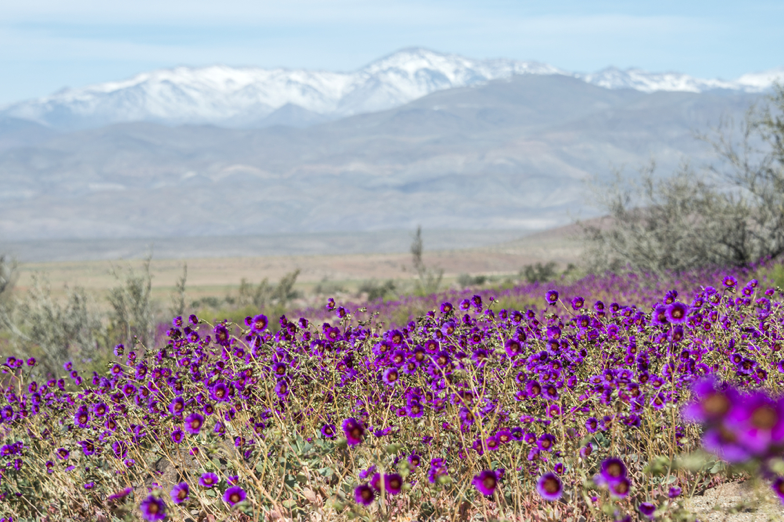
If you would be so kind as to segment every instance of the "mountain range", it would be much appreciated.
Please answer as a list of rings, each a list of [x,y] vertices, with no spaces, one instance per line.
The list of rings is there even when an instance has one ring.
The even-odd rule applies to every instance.
[[[404,49],[375,61],[353,72],[338,72],[217,66],[198,68],[182,67],[147,72],[126,80],[99,84],[77,89],[65,89],[47,97],[23,101],[0,108],[0,117],[30,120],[57,130],[89,129],[117,123],[150,122],[167,125],[206,124],[232,128],[260,128],[278,125],[304,127],[349,116],[392,109],[438,91],[479,85],[520,75],[553,75],[574,78],[589,84],[611,89],[631,89],[647,93],[661,91],[698,93],[718,90],[752,93],[765,91],[775,80],[784,80],[784,68],[744,75],[732,81],[701,79],[678,73],[651,73],[637,69],[608,68],[592,74],[573,73],[539,62],[502,59],[479,60],[417,48]]]
[[[170,120],[123,122],[68,131],[23,118],[0,117],[0,240],[13,241],[76,238],[191,237],[194,244],[210,243],[208,237],[414,229],[419,223],[427,230],[499,229],[533,231],[568,223],[574,217],[596,215],[584,180],[593,175],[606,178],[615,167],[632,169],[656,158],[662,174],[668,174],[687,158],[696,166],[714,160],[709,148],[694,138],[694,131],[706,131],[723,116],[738,118],[763,95],[743,89],[713,88],[697,92],[607,88],[568,74],[515,74],[505,77],[436,90],[401,105],[301,126],[275,125],[258,128],[225,128],[210,124],[173,125]]]

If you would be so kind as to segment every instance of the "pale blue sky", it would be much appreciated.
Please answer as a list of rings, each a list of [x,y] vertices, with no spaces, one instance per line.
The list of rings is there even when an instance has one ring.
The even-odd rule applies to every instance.
[[[624,1],[556,0],[541,2],[494,0],[135,0],[131,2],[108,2],[104,0],[4,0],[0,13],[0,105],[53,92],[60,89],[125,78],[150,69],[180,65],[200,66],[218,63],[252,66],[352,70],[403,47],[416,46],[478,58],[500,57],[537,60],[569,70],[587,72],[608,66],[639,67],[653,71],[679,71],[697,76],[731,78],[784,65],[784,0],[707,1],[697,0]]]

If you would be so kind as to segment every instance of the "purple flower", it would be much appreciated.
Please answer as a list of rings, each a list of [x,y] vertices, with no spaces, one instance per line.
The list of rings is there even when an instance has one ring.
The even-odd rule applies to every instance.
[[[624,479],[627,475],[627,469],[624,463],[618,458],[611,457],[604,460],[601,465],[600,472],[600,482],[612,484]]]
[[[77,442],[79,443],[85,456],[89,456],[95,454],[95,446],[92,440],[87,440],[83,441]]]
[[[140,503],[140,508],[143,518],[148,521],[153,521],[164,520],[166,517],[166,507],[164,502],[160,498],[150,495]]]
[[[555,501],[559,499],[563,492],[563,486],[561,480],[555,473],[549,472],[539,478],[537,482],[536,489],[543,499],[550,501]]]
[[[389,368],[384,371],[382,379],[385,384],[392,386],[394,386],[399,379],[399,371],[395,368]]]
[[[336,429],[335,425],[331,424],[324,424],[321,428],[321,433],[323,437],[328,438],[334,438],[336,435]]]
[[[368,484],[363,484],[356,487],[354,491],[354,497],[356,502],[366,506],[371,504],[375,498],[375,494],[373,490]]]
[[[238,486],[228,487],[223,496],[223,500],[228,503],[232,507],[246,499],[246,492],[240,487]]]
[[[213,400],[220,402],[227,401],[229,397],[228,389],[226,385],[223,381],[217,381],[210,390],[210,395]]]
[[[343,421],[342,427],[344,434],[346,437],[348,445],[352,446],[360,444],[363,439],[365,428],[362,422],[354,418],[349,418]]]
[[[495,435],[490,435],[485,441],[485,448],[491,451],[495,451],[496,450],[500,447],[500,443],[498,439]]]
[[[133,492],[133,488],[129,487],[126,488],[107,497],[108,500],[116,500],[124,498],[131,494]]]
[[[261,333],[267,328],[268,324],[268,317],[262,314],[259,314],[252,319],[250,324],[251,328],[251,332],[256,333]]]
[[[733,388],[723,388],[714,378],[707,378],[694,384],[692,391],[695,400],[683,409],[682,414],[684,419],[691,422],[716,422],[724,418],[729,412],[734,404],[738,402],[740,398],[739,393]]]
[[[215,339],[217,343],[225,347],[229,345],[230,341],[230,335],[228,330],[226,326],[222,324],[219,324],[214,327]]]
[[[108,411],[108,407],[105,403],[101,402],[94,405],[93,404],[92,410],[94,415],[98,417],[103,417],[106,413]]]
[[[77,426],[81,428],[85,428],[88,427],[89,419],[89,415],[88,410],[86,406],[82,406],[74,413],[74,421]]]
[[[537,441],[537,446],[540,450],[545,451],[551,451],[556,440],[552,434],[545,433],[541,435]]]
[[[359,479],[363,481],[367,479],[368,477],[372,477],[376,473],[376,469],[375,465],[371,465],[370,467],[364,470],[361,470],[359,474]]]
[[[272,373],[278,377],[282,377],[286,375],[287,366],[281,362],[277,362],[272,365]]]
[[[199,484],[203,487],[210,488],[214,486],[219,482],[219,478],[216,474],[209,472],[202,474],[199,480]]]
[[[408,416],[412,418],[421,418],[424,414],[424,408],[422,404],[417,401],[412,401],[408,403],[405,410]]]
[[[193,435],[198,435],[204,422],[204,417],[200,414],[195,412],[192,413],[185,419],[184,424],[185,431]]]
[[[468,425],[475,423],[475,417],[473,413],[469,409],[465,407],[461,407],[459,411],[459,416],[463,424]]]
[[[672,498],[676,498],[680,496],[683,490],[679,487],[675,486],[674,487],[670,487],[669,490],[668,497],[672,499]]]
[[[626,498],[629,494],[631,487],[631,482],[625,477],[615,482],[609,483],[609,488],[611,495],[617,498]]]
[[[182,430],[180,428],[176,428],[172,431],[171,436],[171,440],[174,442],[178,444],[182,442],[184,438],[184,434]]]
[[[526,388],[526,392],[528,396],[532,398],[540,395],[542,391],[542,386],[536,381],[527,381]]]
[[[413,453],[408,456],[408,460],[409,464],[413,467],[419,467],[421,463],[421,458],[418,454],[414,453]]]
[[[381,492],[381,483],[382,477],[380,473],[374,473],[369,483],[370,487],[376,492]]]
[[[522,352],[522,347],[521,343],[517,340],[513,339],[509,339],[504,343],[504,348],[506,352],[509,357],[514,357],[518,355]]]
[[[65,460],[69,458],[70,454],[70,453],[67,449],[63,448],[59,448],[56,450],[56,454],[59,459]]]
[[[189,499],[189,487],[187,483],[183,482],[174,486],[171,491],[170,494],[172,500],[175,504],[179,504]]]
[[[739,444],[748,449],[753,453],[760,454],[766,452],[771,445],[776,445],[784,441],[784,399],[775,400],[760,392],[756,392],[743,398],[742,403],[735,403],[725,419],[726,427],[738,437]]]
[[[779,498],[781,502],[784,502],[784,479],[781,477],[777,477],[772,484],[772,488],[773,490]]]
[[[665,311],[667,319],[670,323],[679,324],[685,322],[687,318],[688,311],[688,306],[681,302],[674,302],[667,307]]]
[[[185,407],[185,400],[181,397],[177,397],[169,404],[169,411],[172,413],[170,414],[178,416],[181,415]]]
[[[400,493],[402,489],[403,483],[403,477],[399,474],[395,473],[393,474],[384,475],[384,479],[385,491],[390,495],[396,495]]]
[[[555,305],[557,302],[559,297],[559,293],[555,290],[551,290],[547,292],[546,297],[547,302],[551,305]]]
[[[123,441],[116,441],[112,443],[112,448],[114,452],[116,457],[120,459],[125,458],[127,454],[128,448],[127,444]]]
[[[656,510],[656,505],[652,503],[648,502],[644,502],[639,505],[639,510],[641,514],[648,518],[653,519],[654,517],[654,513]]]
[[[512,441],[513,440],[512,436],[511,431],[507,429],[504,429],[499,431],[496,435],[496,437],[501,444],[506,444]]]
[[[446,476],[448,473],[447,468],[444,466],[443,459],[437,458],[431,460],[431,464],[430,468],[428,472],[428,481],[432,484],[436,484],[441,476]]]
[[[652,324],[662,326],[666,325],[668,323],[667,314],[668,307],[664,305],[658,305],[652,313]]]
[[[473,478],[472,483],[481,494],[488,496],[492,496],[494,493],[498,485],[498,477],[495,471],[491,470],[483,470]]]
[[[559,396],[557,387],[553,384],[547,384],[543,390],[543,397],[548,400],[557,400]]]
[[[290,390],[288,383],[285,379],[280,379],[277,383],[274,390],[277,395],[281,400],[284,400],[289,396]]]

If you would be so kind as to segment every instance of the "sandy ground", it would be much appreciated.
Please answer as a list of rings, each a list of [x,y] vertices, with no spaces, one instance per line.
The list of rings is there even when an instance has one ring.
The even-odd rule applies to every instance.
[[[755,522],[780,521],[784,520],[784,506],[768,485],[749,482],[724,484],[706,491],[704,495],[693,497],[688,505],[690,512],[697,515],[699,522]]]
[[[408,279],[413,277],[410,254],[406,252],[392,253],[337,255],[318,255],[167,259],[152,258],[153,287],[159,291],[169,291],[182,273],[183,264],[187,263],[189,290],[197,294],[207,294],[236,287],[242,278],[255,283],[267,278],[274,282],[293,269],[300,269],[299,285],[306,288],[324,280],[349,284],[372,279]],[[573,236],[573,228],[561,228],[486,247],[460,250],[425,251],[425,265],[443,269],[447,280],[461,274],[505,275],[518,273],[525,265],[541,262],[556,261],[562,268],[579,260],[580,244]],[[116,282],[111,270],[140,269],[142,260],[69,261],[40,263],[24,263],[20,265],[20,277],[16,287],[23,290],[31,285],[33,277],[45,275],[55,292],[66,284],[99,291],[115,286]]]

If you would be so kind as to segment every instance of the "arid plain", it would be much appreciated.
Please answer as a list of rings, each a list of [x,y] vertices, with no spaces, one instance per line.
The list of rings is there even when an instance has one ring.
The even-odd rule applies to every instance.
[[[410,253],[401,248],[398,252],[339,254],[278,255],[180,258],[152,256],[151,265],[153,295],[161,298],[173,289],[183,270],[183,264],[187,264],[187,288],[190,299],[229,292],[237,288],[243,278],[253,284],[267,278],[273,283],[287,273],[297,269],[301,270],[296,287],[306,293],[324,280],[351,290],[366,280],[406,280],[414,277]],[[460,274],[495,276],[516,275],[526,265],[553,261],[562,269],[570,263],[579,264],[581,245],[578,238],[579,228],[573,225],[528,235],[479,247],[459,249],[448,249],[444,241],[439,241],[435,248],[429,250],[426,236],[424,260],[427,266],[444,270],[444,283],[448,285]],[[112,270],[141,269],[144,261],[138,257],[134,259],[65,260],[42,262],[20,262],[17,286],[21,291],[31,286],[34,277],[44,276],[51,286],[54,295],[61,295],[65,285],[82,287],[99,295],[117,283]],[[514,236],[513,231],[500,236]]]

